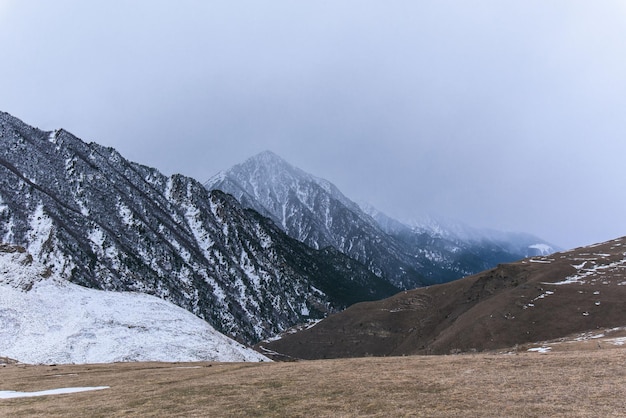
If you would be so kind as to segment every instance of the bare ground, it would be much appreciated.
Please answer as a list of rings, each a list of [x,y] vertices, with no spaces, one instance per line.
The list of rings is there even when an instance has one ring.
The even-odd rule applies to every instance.
[[[626,416],[626,350],[614,345],[599,348],[600,344],[582,341],[578,351],[573,344],[566,350],[542,354],[518,350],[518,354],[482,354],[439,356],[376,357],[354,359],[304,361],[288,363],[177,363],[119,363],[115,364],[42,366],[8,365],[0,367],[0,390],[35,391],[65,387],[110,386],[107,390],[40,397],[0,400],[0,416],[24,417],[41,416],[97,417],[126,416],[334,416],[372,416],[484,417],[547,416]]]

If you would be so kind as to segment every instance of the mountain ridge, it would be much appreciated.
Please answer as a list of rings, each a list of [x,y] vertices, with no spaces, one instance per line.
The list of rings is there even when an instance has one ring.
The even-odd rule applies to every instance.
[[[136,291],[158,296],[186,309],[208,322],[218,330],[243,342],[252,343],[298,323],[320,318],[359,300],[372,300],[395,293],[397,289],[373,275],[357,262],[340,254],[314,250],[288,237],[268,219],[242,207],[234,198],[219,191],[208,191],[196,180],[180,175],[165,176],[155,169],[128,161],[112,148],[84,142],[65,130],[41,131],[6,113],[0,113],[0,240],[26,247],[36,260],[75,283],[98,289],[121,291]]]

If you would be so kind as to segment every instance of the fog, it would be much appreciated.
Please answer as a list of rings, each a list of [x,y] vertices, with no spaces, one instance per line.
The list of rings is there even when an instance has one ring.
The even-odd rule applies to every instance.
[[[625,213],[626,145],[626,7],[622,1],[340,1],[293,2],[283,1],[73,1],[0,0],[0,109],[43,129],[64,128],[86,141],[115,147],[128,159],[155,167],[167,174],[182,173],[202,181],[262,151],[270,149],[294,165],[336,184],[349,198],[366,201],[402,221],[428,214],[456,219],[472,226],[533,233],[565,249],[626,235]]]

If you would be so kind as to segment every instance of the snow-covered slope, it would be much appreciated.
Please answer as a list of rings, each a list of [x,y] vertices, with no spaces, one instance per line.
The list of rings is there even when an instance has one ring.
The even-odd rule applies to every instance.
[[[63,280],[42,265],[33,261],[30,255],[16,247],[0,246],[0,356],[6,356],[27,363],[97,363],[130,361],[267,361],[265,357],[221,334],[207,323],[185,310],[155,297],[139,293],[123,292],[109,292],[86,288]]]

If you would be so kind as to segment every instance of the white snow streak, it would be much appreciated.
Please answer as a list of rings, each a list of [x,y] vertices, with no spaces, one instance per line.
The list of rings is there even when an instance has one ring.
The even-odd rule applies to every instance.
[[[28,397],[35,397],[53,395],[76,393],[80,392],[101,390],[111,388],[108,386],[100,386],[96,387],[72,387],[55,389],[32,392],[3,391],[0,391],[0,399],[8,399]]]

